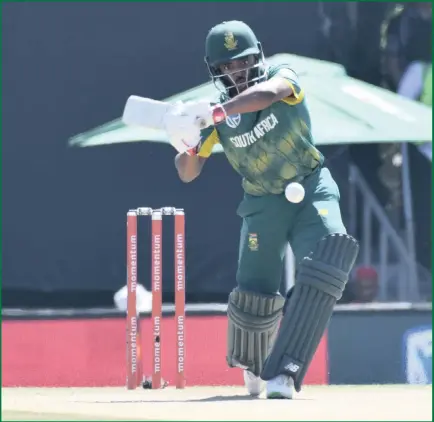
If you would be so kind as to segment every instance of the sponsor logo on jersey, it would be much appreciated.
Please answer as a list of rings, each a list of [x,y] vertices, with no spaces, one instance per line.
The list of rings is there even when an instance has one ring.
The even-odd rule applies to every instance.
[[[230,138],[231,143],[238,148],[243,148],[253,144],[259,140],[265,135],[274,129],[279,123],[275,115],[272,113],[267,117],[262,120],[256,124],[252,130],[243,134],[236,136]]]

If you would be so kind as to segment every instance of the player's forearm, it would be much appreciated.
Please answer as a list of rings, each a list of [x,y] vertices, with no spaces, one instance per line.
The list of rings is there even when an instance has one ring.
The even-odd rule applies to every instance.
[[[223,104],[223,106],[227,115],[240,114],[259,111],[264,109],[270,106],[274,101],[274,94],[270,92],[264,91],[260,91],[248,92],[247,90],[242,93],[238,95],[234,98]]]
[[[200,173],[202,169],[205,159],[197,155],[191,156],[185,153],[178,153],[175,158],[175,166],[178,172],[180,179],[184,182],[188,183],[195,179]]]
[[[248,113],[262,110],[270,106],[275,102],[280,100],[285,97],[293,94],[292,90],[288,84],[280,80],[271,80],[249,88],[223,104],[225,110],[227,115]]]

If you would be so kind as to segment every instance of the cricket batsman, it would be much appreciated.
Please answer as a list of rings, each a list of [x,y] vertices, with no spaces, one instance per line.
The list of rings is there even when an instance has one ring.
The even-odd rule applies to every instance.
[[[288,65],[267,66],[261,45],[251,28],[241,21],[228,21],[216,25],[207,34],[205,61],[211,78],[220,92],[215,102],[195,101],[178,105],[177,112],[165,117],[165,127],[172,145],[180,151],[174,160],[180,178],[188,183],[199,176],[215,144],[220,143],[230,164],[241,175],[244,194],[236,213],[242,218],[236,286],[230,294],[228,303],[227,360],[228,366],[242,368],[247,389],[251,395],[258,396],[266,386],[266,398],[292,398],[294,389],[300,391],[307,370],[331,317],[335,304],[341,297],[358,253],[359,246],[356,240],[347,234],[340,213],[338,188],[329,170],[323,166],[324,158],[314,144],[311,132],[311,123],[305,93],[296,74]],[[297,268],[295,285],[284,299],[279,293],[285,248],[288,241],[295,255]],[[290,202],[285,195],[285,188],[293,181],[303,186],[305,195],[300,203]],[[186,143],[190,149],[185,153]]]

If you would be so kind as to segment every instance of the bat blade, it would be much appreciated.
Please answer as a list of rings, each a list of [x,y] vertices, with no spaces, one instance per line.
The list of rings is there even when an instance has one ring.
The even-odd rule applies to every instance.
[[[169,110],[174,106],[169,103],[138,96],[132,95],[127,99],[122,116],[122,122],[128,126],[138,126],[151,129],[164,130],[164,117]]]

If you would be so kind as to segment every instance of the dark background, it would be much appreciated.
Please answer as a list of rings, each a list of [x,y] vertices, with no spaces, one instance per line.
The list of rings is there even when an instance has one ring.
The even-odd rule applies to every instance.
[[[328,330],[328,348],[329,358],[330,384],[406,384],[405,361],[405,335],[407,331],[423,327],[432,328],[432,314],[431,309],[422,310],[410,309],[409,310],[371,311],[367,310],[357,311],[338,311],[333,314],[332,321]]]
[[[3,235],[3,306],[112,306],[114,292],[125,284],[125,217],[127,209],[139,206],[177,206],[186,209],[188,301],[226,301],[228,291],[234,286],[240,221],[234,212],[241,197],[240,180],[220,153],[211,158],[199,180],[186,185],[178,180],[173,164],[174,150],[168,145],[141,143],[72,150],[67,145],[68,138],[120,116],[126,98],[132,93],[160,99],[207,81],[208,77],[203,59],[204,41],[209,28],[223,20],[241,19],[253,27],[267,55],[286,52],[312,57],[333,58],[352,63],[355,73],[363,74],[363,60],[348,49],[339,55],[326,43],[320,33],[321,22],[317,3],[78,3],[3,3],[2,155]],[[333,157],[330,166],[341,189],[345,217],[347,149],[321,148],[326,155]],[[164,277],[166,300],[170,299],[172,290],[171,226],[169,222],[164,235]],[[139,279],[149,289],[149,276],[147,240],[142,237],[140,244]],[[375,17],[381,21],[384,6],[378,6]],[[365,74],[375,79],[370,65]],[[142,224],[141,234],[147,234],[146,224]]]

